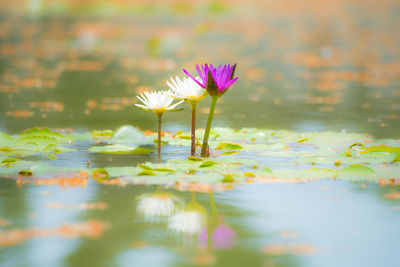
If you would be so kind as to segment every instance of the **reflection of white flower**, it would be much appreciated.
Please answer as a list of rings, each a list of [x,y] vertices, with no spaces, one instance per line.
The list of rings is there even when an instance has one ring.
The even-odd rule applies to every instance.
[[[156,193],[152,194],[146,194],[139,197],[139,201],[137,207],[137,212],[142,214],[149,218],[154,217],[164,217],[171,216],[176,210],[176,205],[181,201],[176,197],[167,193]]]
[[[179,211],[171,217],[169,218],[168,229],[178,232],[193,235],[199,233],[204,226],[206,221],[206,217],[204,213],[199,212],[195,211]]]
[[[178,77],[174,80],[172,77],[170,78],[171,82],[169,81],[166,82],[170,89],[171,89],[170,94],[173,98],[179,99],[187,101],[193,101],[197,102],[201,100],[208,95],[207,91],[199,85],[192,79],[188,77],[184,77],[182,80]]]
[[[206,210],[196,201],[196,197],[193,191],[191,201],[188,202],[184,210],[177,211],[174,215],[169,218],[168,229],[178,232],[191,235],[198,234],[201,230],[206,224],[206,220],[207,216]]]
[[[161,114],[165,112],[166,111],[172,111],[179,110],[175,107],[183,102],[184,101],[180,101],[176,103],[172,104],[172,103],[174,99],[170,97],[168,92],[166,91],[158,91],[156,92],[145,92],[137,96],[137,98],[143,103],[141,104],[134,104],[137,106],[145,110],[152,111],[157,114]]]

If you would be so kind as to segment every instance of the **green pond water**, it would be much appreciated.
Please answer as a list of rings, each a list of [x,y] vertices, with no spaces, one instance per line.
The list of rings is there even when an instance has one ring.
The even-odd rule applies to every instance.
[[[0,266],[398,266],[400,209],[399,192],[400,167],[394,151],[363,151],[370,146],[400,147],[400,96],[399,5],[385,0],[379,8],[370,3],[337,1],[324,8],[320,2],[307,1],[302,6],[274,4],[257,1],[225,5],[221,2],[165,3],[126,5],[104,1],[96,5],[50,4],[40,1],[26,1],[26,5],[5,1],[0,7],[0,132],[9,134],[15,139],[12,143],[2,135],[0,146],[14,148],[22,162],[10,167],[2,163],[0,170]],[[244,148],[237,150],[212,150],[217,154],[230,154],[211,158],[215,165],[201,169],[200,163],[186,162],[190,149],[186,139],[165,137],[169,144],[163,146],[162,163],[175,172],[159,172],[156,153],[134,154],[112,154],[89,152],[89,147],[122,144],[154,150],[154,136],[115,140],[92,139],[92,129],[116,129],[124,124],[156,131],[156,115],[134,107],[136,94],[145,90],[166,89],[165,81],[171,76],[183,76],[182,67],[194,73],[194,63],[237,63],[238,82],[220,99],[213,124],[220,132],[211,136],[213,149],[222,142],[240,143]],[[51,128],[73,138],[70,144],[65,139],[56,142],[74,151],[59,153],[44,150],[47,141],[36,140],[41,148],[39,152],[16,139],[21,131],[38,126]],[[77,184],[35,185],[35,179],[72,178],[69,172],[86,171],[89,175],[103,167],[113,178],[122,177],[118,184],[104,184],[93,179],[78,179]],[[165,114],[162,128],[175,134],[178,130],[189,131],[190,108],[186,103],[184,111]],[[209,97],[200,103],[197,126],[204,129],[210,101]],[[154,176],[140,176],[144,163],[153,168]],[[231,131],[246,127],[257,127],[253,135]],[[33,177],[18,177],[18,171],[33,170]],[[378,184],[379,178],[390,179],[396,186]],[[0,161],[15,155],[2,149]],[[185,187],[187,181],[198,182],[195,188]],[[227,175],[236,182],[221,183]],[[362,169],[352,166],[360,163],[369,166]],[[191,176],[187,171],[193,169],[197,172]],[[264,179],[271,176],[280,181]]]

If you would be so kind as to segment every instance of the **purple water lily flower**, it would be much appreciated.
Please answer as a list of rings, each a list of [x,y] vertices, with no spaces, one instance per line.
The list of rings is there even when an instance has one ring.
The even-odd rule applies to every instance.
[[[211,64],[209,65],[205,64],[203,65],[196,65],[196,68],[200,77],[201,81],[199,81],[195,78],[187,71],[184,68],[183,71],[197,83],[202,87],[206,89],[212,98],[211,105],[204,134],[202,147],[201,152],[201,157],[207,157],[210,155],[208,143],[209,134],[217,102],[220,96],[222,96],[232,84],[236,82],[238,78],[233,78],[236,68],[236,64],[232,65],[220,65],[216,68]]]
[[[196,65],[196,69],[200,77],[201,81],[199,81],[192,76],[189,72],[183,69],[184,73],[190,77],[197,83],[208,91],[210,95],[220,95],[224,94],[231,85],[236,82],[238,78],[233,78],[236,67],[236,64],[232,65],[228,64],[229,65],[220,65],[216,68],[211,64],[209,65],[205,64],[203,65]]]

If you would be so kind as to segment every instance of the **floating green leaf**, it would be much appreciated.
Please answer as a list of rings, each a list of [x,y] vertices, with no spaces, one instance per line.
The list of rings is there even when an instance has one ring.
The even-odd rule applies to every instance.
[[[374,170],[366,166],[356,165],[350,165],[350,166],[340,169],[338,174],[338,178],[341,179],[356,181],[359,180],[366,180],[373,179],[377,176]]]
[[[89,152],[102,153],[106,153],[125,154],[148,154],[153,151],[153,150],[132,146],[123,145],[119,144],[114,144],[116,145],[100,146],[94,146],[89,148]]]
[[[138,176],[155,176],[156,174],[151,170],[144,170],[140,172],[139,171]]]
[[[234,176],[230,174],[226,174],[222,176],[224,176],[224,177],[221,182],[226,183],[230,183],[235,181],[234,177],[232,177]]]
[[[127,125],[128,126],[123,126],[116,130],[114,136],[108,141],[114,144],[144,144],[149,143],[151,142],[151,138],[147,136],[146,136],[139,130],[135,127]]]
[[[396,147],[383,145],[377,145],[379,146],[364,147],[362,152],[361,153],[379,152],[384,152],[391,153],[395,152],[397,155],[394,161],[399,162],[400,160],[400,147]]]
[[[209,161],[203,161],[205,162],[201,163],[199,167],[202,168],[210,167],[214,165],[215,165],[219,164],[217,162],[208,160]]]
[[[113,137],[114,135],[113,131],[108,129],[106,130],[93,130],[91,134],[92,134],[92,136],[96,139],[109,139]]]
[[[36,127],[34,128],[25,130],[25,131],[18,135],[18,138],[21,139],[30,139],[35,137],[39,137],[52,139],[61,141],[62,140],[69,140],[69,138],[65,137],[59,133],[52,131],[48,128],[40,128]]]
[[[97,181],[100,182],[104,181],[109,179],[110,177],[108,173],[105,169],[101,168],[95,170],[93,170],[92,174],[92,178]]]
[[[188,156],[188,159],[192,161],[203,161],[204,159],[205,158],[201,158],[193,156]]]
[[[176,171],[175,170],[167,168],[159,167],[158,169],[157,167],[155,168],[150,167],[144,164],[138,164],[139,167],[146,171],[153,171],[164,172],[168,172],[172,173]]]
[[[18,172],[18,175],[23,176],[33,176],[33,172],[30,170],[22,170]]]
[[[20,161],[22,159],[11,157],[9,158],[4,159],[0,162],[3,164],[9,165],[15,163],[16,161]]]
[[[244,148],[240,145],[235,143],[227,143],[221,142],[216,148],[216,149],[221,150],[235,150],[242,149]]]

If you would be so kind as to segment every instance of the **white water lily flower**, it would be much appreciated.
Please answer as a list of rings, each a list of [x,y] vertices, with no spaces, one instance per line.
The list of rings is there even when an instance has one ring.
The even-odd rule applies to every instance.
[[[167,217],[172,215],[176,210],[178,204],[183,202],[173,195],[166,193],[162,193],[158,193],[150,194],[145,194],[139,197],[137,208],[137,212],[141,214],[145,215],[150,221],[152,217]]]
[[[208,95],[207,91],[198,84],[192,79],[188,77],[184,77],[182,80],[178,77],[176,76],[175,81],[171,76],[169,81],[166,82],[170,89],[170,93],[171,97],[178,99],[184,100],[190,102],[194,101],[197,102],[201,100],[207,96]]]
[[[183,102],[184,101],[178,101],[177,103],[171,104],[174,100],[169,94],[167,91],[158,91],[156,92],[145,92],[137,96],[137,97],[141,102],[143,104],[134,104],[137,106],[145,110],[152,111],[157,114],[161,114],[165,112],[166,111],[173,111],[180,110],[180,108],[176,108],[177,106]]]
[[[193,211],[179,211],[169,218],[168,229],[173,231],[191,235],[198,234],[206,224],[206,214],[201,212]]]

